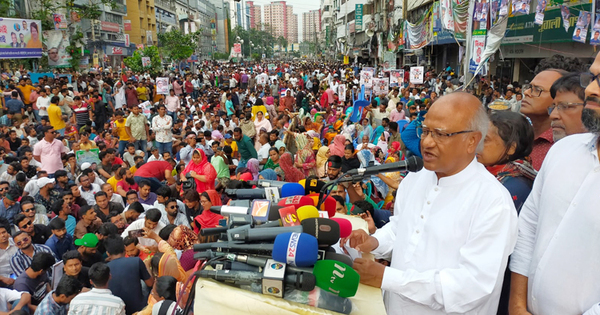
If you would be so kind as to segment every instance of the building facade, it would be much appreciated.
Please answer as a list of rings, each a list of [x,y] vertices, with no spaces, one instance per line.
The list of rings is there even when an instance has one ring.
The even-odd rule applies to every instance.
[[[283,36],[290,43],[298,43],[298,15],[293,13],[293,6],[289,5],[284,1],[276,1],[264,6],[263,22],[268,31],[276,38]]]
[[[318,35],[321,31],[321,9],[317,10],[312,10],[308,12],[304,12],[303,15],[302,27],[303,35],[302,42],[314,42],[318,39]]]
[[[254,1],[247,1],[246,4],[249,10],[249,28],[261,30],[262,24],[262,15],[261,6],[254,3]]]
[[[156,10],[154,0],[127,0],[126,4],[129,9],[125,18],[130,24],[125,31],[126,34],[129,34],[131,43],[138,44],[151,45],[155,44],[157,39],[156,32],[157,27],[156,24]]]

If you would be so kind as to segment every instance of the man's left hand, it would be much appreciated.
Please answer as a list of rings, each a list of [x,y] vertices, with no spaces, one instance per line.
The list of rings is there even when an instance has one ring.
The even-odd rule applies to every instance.
[[[360,277],[360,282],[363,284],[379,288],[381,288],[385,267],[384,265],[374,261],[362,258],[356,258],[353,265],[353,269],[359,273]]]

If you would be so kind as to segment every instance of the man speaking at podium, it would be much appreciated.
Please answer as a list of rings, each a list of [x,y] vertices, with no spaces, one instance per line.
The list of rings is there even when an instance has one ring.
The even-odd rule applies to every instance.
[[[355,231],[348,237],[349,245],[363,252],[372,252],[378,258],[391,259],[391,266],[387,267],[376,262],[359,258],[355,260],[354,267],[360,274],[362,283],[383,289],[385,306],[389,314],[496,314],[507,260],[515,245],[517,234],[517,217],[513,202],[507,190],[476,159],[476,151],[482,147],[489,123],[486,112],[478,99],[468,93],[456,92],[439,99],[432,105],[422,125],[417,131],[421,139],[421,149],[425,169],[417,173],[411,173],[401,183],[397,193],[393,217],[390,222],[371,236],[363,231]]]

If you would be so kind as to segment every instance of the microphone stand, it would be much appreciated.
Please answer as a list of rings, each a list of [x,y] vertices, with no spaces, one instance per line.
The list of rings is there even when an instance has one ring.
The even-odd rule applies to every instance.
[[[349,175],[345,173],[338,178],[333,181],[329,182],[324,185],[319,193],[319,200],[317,205],[317,209],[321,209],[320,208],[326,198],[330,196],[331,191],[330,186],[331,188],[335,186],[336,186],[340,183],[349,182],[356,182],[361,180],[365,177],[364,176],[359,174],[353,175]]]

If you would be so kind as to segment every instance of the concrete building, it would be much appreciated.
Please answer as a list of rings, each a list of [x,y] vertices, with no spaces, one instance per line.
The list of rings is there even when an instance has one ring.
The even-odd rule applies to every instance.
[[[157,34],[166,32],[167,29],[170,25],[172,29],[179,26],[176,10],[176,0],[155,0],[156,22],[156,30]]]
[[[254,29],[260,29],[262,26],[262,17],[261,6],[254,3],[254,1],[247,1],[246,3],[247,7],[249,10],[249,28]]]
[[[264,6],[264,15],[263,22],[265,25],[275,38],[282,36],[287,39],[288,43],[298,43],[298,15],[293,13],[293,7],[284,1],[276,1]]]
[[[308,12],[303,12],[303,20],[302,25],[303,35],[302,42],[312,42],[316,41],[321,30],[321,9],[317,10],[312,10]]]
[[[154,0],[127,0],[126,4],[129,9],[125,18],[126,20],[130,21],[130,27],[126,27],[130,30],[125,30],[125,34],[129,34],[131,43],[137,44],[152,45],[157,42],[156,29],[156,16]]]

